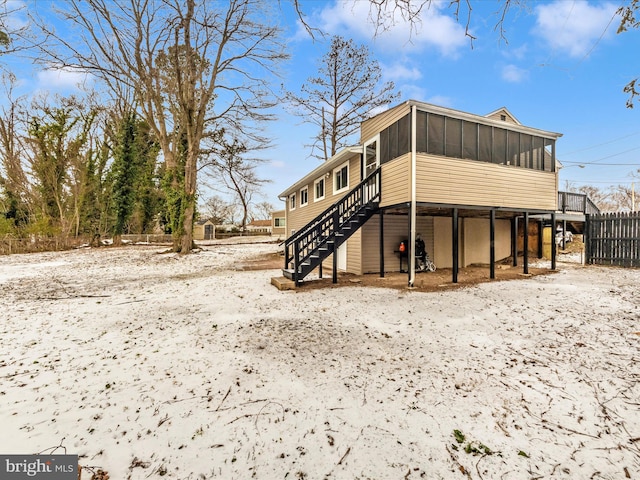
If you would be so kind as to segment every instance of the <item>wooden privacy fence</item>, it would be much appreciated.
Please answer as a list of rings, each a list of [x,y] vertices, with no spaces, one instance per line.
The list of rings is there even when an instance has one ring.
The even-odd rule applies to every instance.
[[[602,265],[611,265],[629,267],[640,267],[640,213],[636,212],[616,213],[592,215],[588,216],[586,227],[587,232],[586,249],[586,263]]]

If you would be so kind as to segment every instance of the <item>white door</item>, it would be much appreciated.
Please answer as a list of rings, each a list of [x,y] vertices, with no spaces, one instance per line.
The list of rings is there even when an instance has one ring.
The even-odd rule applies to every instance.
[[[364,145],[363,166],[363,179],[369,176],[372,172],[376,170],[379,165],[379,154],[378,150],[379,146],[379,137],[377,136]],[[375,183],[370,184],[365,190],[366,195],[365,202],[369,200],[375,193]]]
[[[339,248],[338,246],[337,255],[337,269],[340,271],[346,271],[347,269],[347,242],[344,242]]]

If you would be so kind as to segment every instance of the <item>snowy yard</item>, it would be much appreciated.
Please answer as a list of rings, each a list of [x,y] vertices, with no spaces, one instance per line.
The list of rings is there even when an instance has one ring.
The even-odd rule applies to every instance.
[[[141,246],[0,257],[0,400],[0,453],[38,453],[62,444],[67,453],[80,454],[84,480],[99,468],[108,472],[111,480],[156,478],[193,479],[592,479],[640,479],[640,271],[559,264],[560,273],[504,282],[491,282],[449,291],[429,292],[360,287],[279,291],[268,283],[278,270],[242,270],[242,262],[276,251],[276,244],[214,245],[192,256],[159,255],[160,247]]]

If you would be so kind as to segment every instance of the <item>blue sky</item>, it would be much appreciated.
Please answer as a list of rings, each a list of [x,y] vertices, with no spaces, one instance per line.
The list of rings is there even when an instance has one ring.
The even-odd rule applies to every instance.
[[[627,97],[622,91],[625,84],[640,74],[640,31],[634,30],[617,35],[617,3],[573,0],[529,1],[527,8],[511,7],[504,24],[506,41],[495,29],[499,19],[497,12],[503,2],[474,0],[469,32],[475,37],[473,45],[465,34],[466,10],[460,9],[461,22],[456,22],[447,1],[433,4],[422,12],[421,22],[413,32],[400,18],[387,32],[374,36],[374,28],[368,20],[370,4],[366,1],[302,0],[308,23],[328,33],[326,40],[310,38],[301,26],[290,4],[282,1],[279,15],[292,59],[282,66],[282,82],[287,89],[297,91],[305,80],[317,72],[319,58],[327,51],[330,35],[338,34],[368,46],[381,67],[384,81],[394,81],[402,101],[413,99],[483,115],[505,105],[524,125],[564,134],[557,144],[557,156],[565,166],[560,175],[561,186],[589,184],[602,188],[634,181],[630,174],[640,169],[640,104],[634,109],[625,108]],[[318,165],[318,161],[309,157],[309,145],[315,130],[283,110],[277,112],[280,118],[266,129],[275,146],[262,155],[267,162],[260,169],[260,175],[273,181],[264,188],[265,199],[277,207],[283,206],[276,195]],[[77,73],[36,70],[31,63],[17,68],[13,63],[25,89],[67,92],[82,78]],[[205,198],[212,193],[203,190],[201,197]],[[635,186],[640,190],[640,178]]]
[[[368,21],[368,2],[303,1],[310,23],[331,34],[339,34],[369,46],[375,59],[380,63],[386,81],[392,80],[402,95],[401,101],[413,99],[483,115],[505,105],[524,125],[564,134],[557,144],[557,156],[566,165],[560,176],[562,189],[569,182],[574,185],[589,184],[604,188],[611,184],[630,184],[634,179],[629,175],[640,168],[640,104],[634,109],[625,108],[627,97],[622,91],[625,84],[640,74],[640,30],[616,35],[619,17],[614,15],[618,7],[615,3],[563,0],[550,2],[529,2],[528,8],[511,8],[504,24],[506,42],[494,29],[499,19],[496,13],[502,2],[488,1],[473,2],[470,32],[475,38],[473,48],[465,34],[466,11],[460,11],[461,23],[455,21],[447,2],[433,5],[423,13],[421,25],[413,32],[401,21],[388,32],[373,38],[373,28]],[[309,157],[305,146],[314,132],[297,119],[283,114],[279,123],[271,129],[278,144],[277,155],[273,156],[270,170],[275,181],[268,189],[273,203],[277,194],[319,164]],[[295,17],[288,17],[292,58],[283,82],[290,89],[297,90],[304,80],[317,71],[317,60],[326,50],[328,41],[312,41],[295,23]]]

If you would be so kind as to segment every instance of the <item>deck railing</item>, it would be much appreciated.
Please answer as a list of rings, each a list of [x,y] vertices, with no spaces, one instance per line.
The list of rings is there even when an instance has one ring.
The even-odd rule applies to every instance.
[[[558,210],[564,213],[571,212],[577,212],[585,214],[595,214],[600,213],[600,209],[592,202],[588,195],[579,193],[559,191],[558,194]]]

